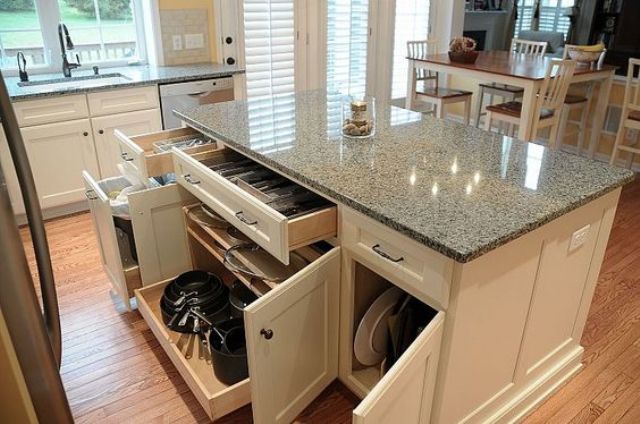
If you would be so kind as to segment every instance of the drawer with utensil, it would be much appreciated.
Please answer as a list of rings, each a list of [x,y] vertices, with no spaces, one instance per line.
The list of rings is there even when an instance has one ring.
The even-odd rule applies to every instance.
[[[181,151],[173,150],[174,166],[177,182],[250,239],[284,264],[289,264],[291,251],[310,244],[335,237],[337,233],[337,208],[335,204],[244,156],[230,149],[223,149],[203,154],[197,158]]]
[[[134,136],[128,136],[116,129],[114,133],[119,145],[120,158],[132,172],[141,179],[155,177],[174,172],[171,149],[175,147],[197,158],[202,154],[219,148],[217,142],[190,128],[176,129]]]

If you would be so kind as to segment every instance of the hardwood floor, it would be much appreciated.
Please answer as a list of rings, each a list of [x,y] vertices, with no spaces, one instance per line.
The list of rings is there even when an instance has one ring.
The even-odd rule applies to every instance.
[[[109,294],[110,284],[102,268],[89,214],[81,214],[49,222],[47,228],[59,295],[63,335],[62,376],[76,423],[106,423],[208,423],[207,417],[137,312],[121,313],[122,305],[117,305]],[[526,419],[525,423],[640,423],[640,178],[624,190],[582,342],[586,350],[584,360],[586,366],[579,374]],[[336,381],[298,419],[304,423],[351,423],[351,410],[359,401],[343,386]],[[246,407],[218,421],[226,423],[245,423],[251,421],[251,408]],[[34,270],[33,253],[25,242],[30,263]],[[23,240],[28,242],[28,231],[22,229]]]

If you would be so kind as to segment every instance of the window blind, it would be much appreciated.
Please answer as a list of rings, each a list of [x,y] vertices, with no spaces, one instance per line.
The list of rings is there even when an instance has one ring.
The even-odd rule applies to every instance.
[[[295,63],[295,9],[294,0],[244,0],[245,59],[250,141],[254,149],[266,153],[291,148],[295,135]]]
[[[396,0],[395,13],[395,28],[393,52],[392,86],[391,95],[392,99],[402,98],[406,96],[407,86],[407,68],[408,64],[406,59],[407,51],[406,42],[413,40],[423,40],[428,38],[429,30],[429,22],[430,0]]]
[[[564,16],[564,9],[574,5],[575,0],[542,0],[540,10],[538,31],[562,32],[566,40],[570,25],[570,21],[568,17]],[[521,31],[530,30],[532,25],[534,4],[534,0],[518,0],[518,19],[516,23],[516,27],[514,36],[518,36]]]
[[[294,12],[294,0],[244,0],[245,52],[247,91],[248,97],[264,96],[289,93],[294,93],[294,61],[295,39]]]

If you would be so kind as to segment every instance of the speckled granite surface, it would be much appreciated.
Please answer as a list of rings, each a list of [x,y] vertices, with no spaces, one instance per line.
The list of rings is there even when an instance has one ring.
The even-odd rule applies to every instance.
[[[107,78],[80,80],[70,86],[60,87],[44,85],[38,85],[19,87],[19,77],[11,77],[5,78],[8,91],[12,101],[26,100],[37,98],[91,92],[120,88],[205,79],[230,75],[245,72],[236,66],[232,66],[217,64],[196,64],[190,65],[156,67],[152,66],[130,66],[111,68],[103,68],[99,71],[105,77],[120,74],[126,78],[116,82],[111,78]],[[64,78],[61,72],[52,74],[30,75],[30,81],[58,79]],[[82,68],[72,71],[72,76],[93,76],[93,70],[87,65],[86,69]]]
[[[561,152],[552,152],[542,146],[492,134],[457,123],[378,104],[378,122],[376,135],[371,139],[353,140],[340,137],[341,105],[338,96],[329,96],[324,92],[308,92],[262,101],[244,101],[202,106],[192,110],[177,112],[189,125],[223,141],[229,146],[334,199],[377,220],[459,262],[467,262],[556,218],[632,180],[635,175],[631,172]]]

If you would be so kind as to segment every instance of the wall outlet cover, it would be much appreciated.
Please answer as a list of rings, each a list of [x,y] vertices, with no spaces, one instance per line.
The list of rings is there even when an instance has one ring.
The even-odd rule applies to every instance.
[[[589,232],[590,228],[590,224],[589,224],[575,231],[572,235],[569,247],[569,252],[573,252],[585,243],[587,239]]]
[[[185,49],[192,49],[203,48],[204,46],[204,37],[202,33],[198,33],[200,34],[186,34],[184,35],[185,41]]]
[[[173,50],[176,51],[178,50],[182,50],[182,36],[180,35],[173,35],[172,38]]]

